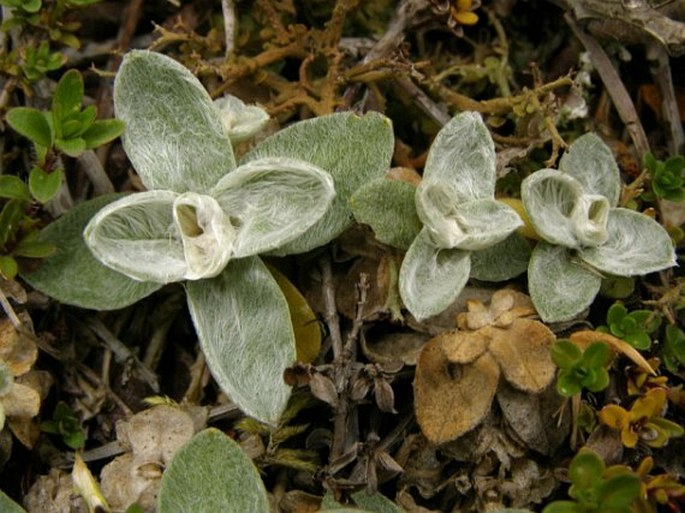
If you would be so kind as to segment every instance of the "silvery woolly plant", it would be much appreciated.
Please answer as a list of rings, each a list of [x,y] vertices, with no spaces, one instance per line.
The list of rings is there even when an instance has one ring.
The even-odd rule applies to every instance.
[[[430,148],[421,181],[414,196],[416,210],[423,227],[409,247],[401,266],[399,280],[400,294],[407,308],[419,320],[442,312],[458,297],[472,273],[472,261],[478,259],[493,265],[479,265],[479,274],[483,274],[482,279],[489,279],[487,268],[499,266],[497,280],[513,277],[523,271],[515,257],[520,251],[520,245],[516,244],[513,233],[523,223],[517,213],[509,206],[495,200],[496,163],[494,143],[479,114],[472,112],[465,112],[456,116],[441,129]],[[512,256],[511,262],[506,260],[508,255]],[[506,250],[511,245],[512,253]]]
[[[528,283],[530,296],[543,321],[551,322],[568,320],[579,313],[593,301],[600,288],[603,274],[626,276],[642,275],[661,270],[675,265],[675,252],[668,233],[659,223],[641,213],[618,207],[621,183],[618,168],[610,150],[595,134],[587,134],[574,141],[560,161],[559,170],[541,169],[523,180],[521,194],[525,210],[533,227],[542,240],[534,247],[528,267]]]
[[[329,242],[353,222],[348,197],[363,183],[383,174],[389,165],[393,147],[392,130],[388,119],[375,113],[360,117],[350,113],[335,114],[293,124],[261,142],[236,163],[232,145],[259,129],[265,120],[263,111],[234,99],[215,103],[190,71],[163,54],[136,50],[125,56],[114,85],[115,115],[127,124],[122,144],[147,191],[95,199],[84,203],[43,230],[41,237],[56,244],[59,251],[38,270],[24,276],[30,284],[64,303],[103,311],[130,305],[168,283],[185,281],[189,309],[208,365],[219,385],[246,414],[275,425],[288,399],[291,389],[282,380],[283,371],[295,361],[295,342],[287,300],[258,254],[267,252],[284,255],[308,251]]]

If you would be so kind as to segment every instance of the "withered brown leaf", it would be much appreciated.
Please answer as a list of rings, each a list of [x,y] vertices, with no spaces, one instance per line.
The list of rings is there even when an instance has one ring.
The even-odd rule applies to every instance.
[[[415,393],[415,407],[417,419],[425,436],[432,442],[438,444],[452,440],[476,426],[489,411],[498,384],[500,372],[498,364],[490,354],[485,352],[467,365],[453,361],[444,350],[442,341],[439,337],[428,342],[421,354],[417,367],[414,385]]]

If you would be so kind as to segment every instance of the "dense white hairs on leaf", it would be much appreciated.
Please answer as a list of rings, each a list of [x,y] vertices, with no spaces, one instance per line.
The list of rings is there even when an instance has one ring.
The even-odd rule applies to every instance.
[[[53,244],[57,248],[54,254],[44,260],[38,268],[29,272],[22,272],[22,278],[38,290],[62,303],[95,310],[114,310],[130,305],[149,295],[163,285],[150,282],[140,282],[115,271],[101,263],[88,248],[84,240],[83,231],[90,220],[102,207],[122,197],[122,193],[97,197],[79,204],[41,230],[38,237],[40,241]]]
[[[283,382],[283,373],[295,360],[296,356],[294,336],[287,302],[276,282],[258,256],[231,261],[219,276],[206,280],[187,282],[187,289],[190,312],[209,368],[220,387],[246,414],[275,426],[290,396],[290,388]]]
[[[470,261],[469,252],[456,249],[444,249],[436,247],[431,241],[430,237],[425,227],[416,238],[405,255],[400,271],[399,282],[400,294],[405,305],[412,314],[420,321],[443,311],[456,299],[463,289],[468,279],[470,270]]]
[[[149,191],[129,195],[104,207],[93,217],[84,230],[84,239],[91,252],[105,265],[135,280],[167,283],[182,280],[187,272],[187,267],[179,232],[173,219],[173,203],[178,195],[168,191]]]
[[[336,195],[331,206],[324,216],[305,233],[280,247],[272,253],[279,255],[301,253],[322,246],[337,236],[354,222],[349,202],[352,194],[361,186],[371,180],[382,177],[388,169],[394,148],[394,138],[390,120],[381,114],[370,112],[361,117],[351,112],[340,112],[296,123],[280,131],[261,142],[243,158],[243,163],[266,157],[281,157],[303,160],[330,173],[335,183]]]
[[[607,224],[610,207],[607,198],[601,195],[586,194],[582,194],[577,200],[571,213],[571,218],[575,235],[581,246],[590,247],[594,247],[603,244],[608,238]]]
[[[491,136],[480,115],[475,112],[465,112],[457,115],[440,130],[430,148],[424,170],[423,179],[427,181],[446,183],[456,190],[461,201],[494,197],[496,174],[496,161],[494,143]]]
[[[173,207],[173,216],[182,240],[187,268],[184,278],[192,280],[213,277],[219,274],[227,264],[232,254],[233,245],[236,235],[230,219],[221,208],[216,200],[212,197],[191,192],[187,192],[176,198]]]
[[[598,292],[601,284],[601,277],[596,273],[575,262],[567,248],[540,242],[533,251],[528,268],[528,279],[529,293],[535,307],[544,322],[559,322],[571,319],[592,303]]]
[[[458,203],[458,198],[452,187],[444,183],[427,181],[420,184],[416,194],[416,205],[418,213],[428,231],[434,244],[439,247],[469,250],[482,250],[502,240],[523,224],[520,218],[513,209],[493,199],[487,198]]]
[[[580,254],[581,258],[598,269],[607,273],[623,276],[629,276],[642,275],[668,268],[676,265],[676,256],[670,236],[660,224],[643,214],[622,208],[614,208],[609,211],[607,230],[610,236],[604,245],[597,247],[583,249]]]
[[[580,182],[587,193],[605,196],[608,200],[611,207],[615,207],[619,200],[621,183],[619,170],[614,157],[610,149],[596,134],[589,133],[580,137],[572,143],[568,150],[562,157],[559,164],[559,170],[572,176]]]
[[[255,466],[240,445],[218,429],[210,428],[197,434],[175,454],[170,464],[162,475],[156,511],[162,513],[264,513],[269,511],[269,502],[263,482]]]
[[[331,176],[318,167],[296,159],[274,157],[255,160],[242,165],[233,172],[221,179],[212,192],[222,209],[233,221],[237,228],[237,233],[234,248],[234,256],[238,258],[272,250],[294,239],[305,232],[325,214],[335,196],[335,190]]]
[[[222,123],[232,143],[236,144],[250,138],[260,131],[266,124],[270,118],[266,111],[255,105],[246,105],[243,101],[236,97],[231,95],[226,95],[213,101],[218,110]]]
[[[153,52],[135,50],[126,55],[116,77],[114,87],[114,103],[116,116],[127,124],[122,138],[125,150],[133,165],[147,189],[166,189],[181,193],[186,191],[207,192],[224,175],[235,168],[235,161],[230,141],[224,129],[218,112],[206,90],[190,71],[169,57]]]
[[[514,232],[504,240],[483,250],[471,252],[471,268],[470,277],[481,281],[500,282],[516,277],[526,271],[531,252],[530,247],[526,239]]]
[[[523,182],[521,188],[521,196],[527,214],[532,224],[541,237],[549,242],[573,248],[578,247],[579,243],[576,238],[571,214],[576,203],[583,193],[582,185],[572,177],[551,169],[542,169],[527,177]]]

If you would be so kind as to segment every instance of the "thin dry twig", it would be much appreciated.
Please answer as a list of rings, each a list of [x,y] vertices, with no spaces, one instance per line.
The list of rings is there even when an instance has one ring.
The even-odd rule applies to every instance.
[[[235,34],[237,30],[237,21],[235,13],[235,5],[233,0],[222,0],[221,4],[224,24],[225,52],[225,57],[228,58],[233,54],[235,42]]]
[[[617,71],[604,50],[595,38],[582,29],[568,12],[565,16],[566,22],[589,53],[593,63],[599,74],[615,106],[620,118],[626,126],[637,152],[641,156],[650,151],[649,143],[646,134],[637,114],[635,107]]]
[[[648,47],[647,57],[652,61],[651,71],[655,82],[660,91],[662,102],[662,113],[666,126],[666,132],[668,144],[668,148],[671,155],[676,155],[682,153],[685,143],[685,138],[674,88],[669,57],[664,47],[658,43],[654,43]]]

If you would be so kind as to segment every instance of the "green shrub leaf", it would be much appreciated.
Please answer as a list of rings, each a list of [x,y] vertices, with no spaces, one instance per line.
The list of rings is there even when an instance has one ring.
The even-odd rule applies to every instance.
[[[25,182],[16,176],[10,175],[0,175],[0,197],[3,198],[13,199],[29,201],[31,198],[29,191]]]
[[[51,147],[53,139],[52,130],[43,112],[29,107],[16,107],[7,112],[6,119],[9,125],[18,133],[27,138],[36,144],[45,147]]]
[[[462,250],[437,248],[431,241],[425,227],[416,238],[405,255],[400,271],[399,282],[400,293],[405,305],[418,320],[422,320],[439,313],[446,309],[460,294],[468,279],[470,270],[470,253]]]
[[[296,348],[288,305],[274,278],[258,257],[250,257],[231,261],[220,275],[211,279],[187,282],[188,303],[203,351],[212,374],[224,392],[247,414],[272,425],[276,424],[288,400],[290,389],[283,381],[283,373],[296,359]]]
[[[22,273],[22,277],[33,287],[63,303],[98,310],[112,310],[127,306],[149,295],[162,286],[156,283],[135,281],[105,266],[94,257],[86,245],[82,235],[83,230],[93,215],[105,205],[121,197],[121,195],[108,195],[94,199],[79,205],[43,229],[40,233],[38,240],[53,245],[57,248],[54,254],[42,262],[40,267],[34,271]]]
[[[85,140],[87,149],[92,149],[112,141],[121,135],[124,131],[125,125],[121,120],[115,119],[109,119],[105,120],[97,120],[80,136]]]
[[[357,222],[369,225],[373,229],[376,239],[381,242],[400,249],[407,250],[422,228],[422,224],[417,214],[414,199],[417,188],[403,181],[378,178],[363,185],[353,194],[350,200],[352,211]]]
[[[335,185],[336,197],[327,213],[314,225],[302,235],[272,253],[278,255],[284,255],[304,252],[326,244],[352,224],[353,220],[349,199],[359,187],[373,179],[382,177],[389,167],[394,145],[391,123],[387,118],[377,113],[369,113],[361,117],[350,112],[327,115],[296,123],[267,138],[245,156],[243,163],[266,157],[284,157],[303,160],[330,173]]]
[[[67,155],[75,158],[81,155],[86,149],[86,143],[84,139],[80,137],[76,137],[72,139],[56,139],[55,143],[55,147]]]
[[[532,253],[528,268],[528,275],[529,293],[536,309],[545,322],[558,322],[570,319],[592,303],[601,285],[601,277],[597,274],[572,261],[567,248],[540,242],[535,248]]]
[[[73,69],[66,72],[59,81],[52,98],[52,107],[53,121],[56,128],[61,125],[69,116],[80,112],[84,93],[84,83],[81,75],[77,70]],[[58,132],[59,137],[64,135]]]
[[[172,59],[159,53],[135,50],[125,56],[115,80],[114,89],[114,103],[116,116],[127,125],[122,138],[124,149],[147,189],[166,189],[181,193],[187,191],[206,193],[217,183],[220,178],[235,168],[235,161],[230,141],[221,122],[219,114],[206,90],[190,71]]]
[[[158,500],[158,513],[267,513],[269,509],[266,491],[256,468],[237,443],[217,429],[211,428],[200,432],[177,452],[163,475]]]

